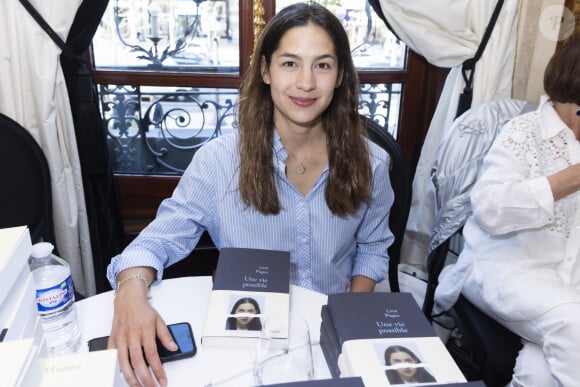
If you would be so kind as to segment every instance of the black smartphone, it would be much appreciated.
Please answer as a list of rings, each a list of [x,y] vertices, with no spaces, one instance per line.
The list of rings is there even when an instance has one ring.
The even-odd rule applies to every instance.
[[[168,325],[169,330],[178,346],[178,350],[172,352],[165,348],[157,338],[157,349],[161,362],[163,363],[190,357],[195,356],[197,349],[191,326],[188,322],[182,322]],[[108,336],[104,336],[102,337],[94,338],[88,341],[89,351],[105,350],[107,348]]]

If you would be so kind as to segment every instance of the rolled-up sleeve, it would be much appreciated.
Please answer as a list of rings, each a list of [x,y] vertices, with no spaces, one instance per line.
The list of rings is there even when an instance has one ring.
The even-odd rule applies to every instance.
[[[364,217],[356,236],[357,246],[357,250],[352,275],[361,275],[369,278],[377,282],[379,282],[385,279],[389,264],[389,258],[387,250],[394,241],[394,237],[389,227],[389,220],[390,210],[394,200],[394,195],[389,176],[389,165],[390,161],[388,155],[384,153],[384,157],[373,167],[372,197],[371,201],[366,209]]]
[[[492,235],[501,235],[516,231],[541,227],[552,222],[554,215],[554,201],[552,192],[546,176],[532,176],[526,164],[526,159],[534,156],[510,149],[505,145],[511,143],[501,135],[490,150],[483,162],[482,173],[472,191],[471,202],[476,222],[483,230]]]
[[[171,197],[164,200],[161,204],[154,220],[125,248],[123,252],[112,259],[107,269],[107,277],[112,287],[116,288],[116,278],[119,273],[128,268],[139,266],[152,267],[157,272],[154,284],[161,281],[164,268],[182,259],[191,253],[206,227],[210,217],[215,187],[213,175],[215,160],[209,146],[203,146],[196,154],[181,178]]]

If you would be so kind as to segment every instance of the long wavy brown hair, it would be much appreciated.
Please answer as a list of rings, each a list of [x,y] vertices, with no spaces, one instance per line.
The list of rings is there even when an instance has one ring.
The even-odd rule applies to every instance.
[[[284,34],[291,28],[311,24],[319,26],[327,32],[333,43],[338,62],[339,74],[343,74],[341,84],[336,89],[331,103],[323,113],[323,125],[328,143],[329,177],[325,192],[326,203],[333,214],[343,216],[355,213],[362,204],[370,201],[372,174],[368,151],[364,138],[364,131],[357,108],[359,85],[359,81],[350,52],[350,47],[347,35],[339,20],[326,8],[315,3],[298,3],[285,8],[275,15],[266,26],[256,43],[251,63],[240,88],[240,96],[238,110],[238,127],[240,135],[239,151],[241,156],[239,188],[242,201],[245,205],[254,207],[263,214],[278,214],[281,209],[275,182],[273,154],[274,106],[269,87],[261,78],[261,61],[264,60],[269,68],[272,56]]]

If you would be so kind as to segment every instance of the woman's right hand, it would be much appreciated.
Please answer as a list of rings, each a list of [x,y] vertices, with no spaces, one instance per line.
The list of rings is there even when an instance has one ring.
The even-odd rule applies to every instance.
[[[157,335],[164,346],[170,350],[177,350],[177,345],[174,341],[165,323],[159,314],[149,303],[147,298],[148,286],[153,280],[155,273],[153,269],[140,267],[128,269],[120,273],[117,278],[118,284],[122,282],[122,286],[118,287],[114,302],[114,315],[108,347],[117,349],[120,368],[127,383],[131,386],[167,386],[167,378],[157,352],[156,337]],[[132,278],[124,282],[121,281],[128,278]]]

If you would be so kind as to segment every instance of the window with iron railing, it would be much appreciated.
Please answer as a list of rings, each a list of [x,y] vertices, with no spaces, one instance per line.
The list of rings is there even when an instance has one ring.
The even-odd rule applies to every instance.
[[[263,3],[256,0],[249,8],[250,1],[228,0],[155,0],[147,3],[140,0],[112,0],[93,40],[93,61],[102,113],[104,118],[115,172],[143,174],[181,174],[197,148],[213,138],[233,129],[234,106],[237,101],[237,90],[243,70],[247,66],[253,45],[241,45],[245,41],[253,42],[254,31],[267,14]],[[399,130],[403,82],[393,82],[388,73],[406,73],[406,49],[404,44],[397,40],[365,1],[321,1],[342,21],[350,39],[354,61],[361,74],[360,113],[371,117],[396,137]],[[381,82],[364,82],[364,72],[384,74]],[[270,13],[297,1],[278,0]],[[213,80],[222,84],[218,87],[207,87]],[[245,23],[251,23],[251,30],[240,27]],[[126,82],[119,82],[124,74],[128,77]]]

